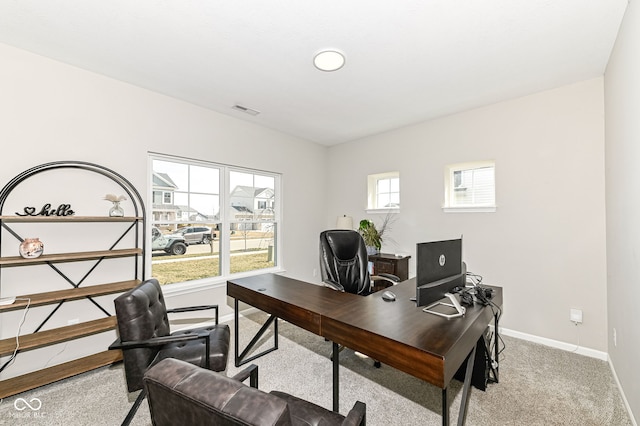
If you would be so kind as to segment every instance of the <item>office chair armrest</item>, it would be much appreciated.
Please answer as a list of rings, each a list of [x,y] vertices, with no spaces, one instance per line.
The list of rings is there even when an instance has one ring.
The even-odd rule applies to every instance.
[[[151,339],[143,340],[122,341],[118,339],[111,344],[108,348],[109,350],[120,349],[125,349],[146,348],[165,345],[170,343],[180,342],[203,339],[208,339],[209,335],[208,333],[204,334],[200,333],[200,334],[177,335],[177,336],[172,335],[157,337]]]
[[[382,279],[393,282],[393,283],[397,283],[401,281],[399,277],[395,275],[386,273],[381,273],[376,275],[371,276],[372,281],[373,280],[380,280]]]
[[[366,426],[366,406],[363,402],[357,401],[354,406],[347,415],[342,423],[342,426]]]
[[[215,324],[218,324],[219,314],[218,315],[219,309],[218,305],[201,305],[199,306],[195,306],[167,309],[166,313],[178,313],[198,311],[204,310],[215,309]]]
[[[345,291],[344,287],[340,284],[334,281],[330,280],[323,280],[324,285],[338,291],[344,292]]]
[[[254,364],[250,364],[249,366],[242,370],[232,377],[232,379],[242,382],[249,378],[250,378],[250,387],[258,389],[258,366]]]
[[[203,310],[214,309],[218,309],[218,305],[202,305],[200,306],[181,307],[179,308],[167,309],[167,313],[173,313],[186,312]]]

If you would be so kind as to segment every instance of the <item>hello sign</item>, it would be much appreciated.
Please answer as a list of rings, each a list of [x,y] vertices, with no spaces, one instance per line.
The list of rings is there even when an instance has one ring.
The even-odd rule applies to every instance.
[[[56,208],[51,209],[51,204],[47,203],[38,211],[35,207],[24,207],[24,213],[20,213],[16,212],[15,214],[19,216],[59,216],[61,217],[74,215],[75,213],[71,208],[70,204],[61,204]]]

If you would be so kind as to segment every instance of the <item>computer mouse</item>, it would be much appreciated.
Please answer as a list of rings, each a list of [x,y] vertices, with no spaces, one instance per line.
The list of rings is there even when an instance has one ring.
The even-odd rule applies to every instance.
[[[382,295],[382,298],[387,301],[394,301],[396,300],[396,296],[393,292],[389,291],[384,291]]]

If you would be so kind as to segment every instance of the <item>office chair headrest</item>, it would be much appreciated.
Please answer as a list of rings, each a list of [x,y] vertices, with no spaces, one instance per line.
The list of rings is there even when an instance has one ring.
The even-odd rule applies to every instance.
[[[358,232],[353,230],[331,230],[325,232],[327,243],[331,248],[334,255],[337,259],[346,261],[357,257],[362,238]]]

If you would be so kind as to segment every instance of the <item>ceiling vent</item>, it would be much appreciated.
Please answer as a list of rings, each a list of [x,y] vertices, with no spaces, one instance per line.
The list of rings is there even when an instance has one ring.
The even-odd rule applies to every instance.
[[[236,104],[231,108],[238,111],[254,116],[258,115],[261,112],[259,111]]]

